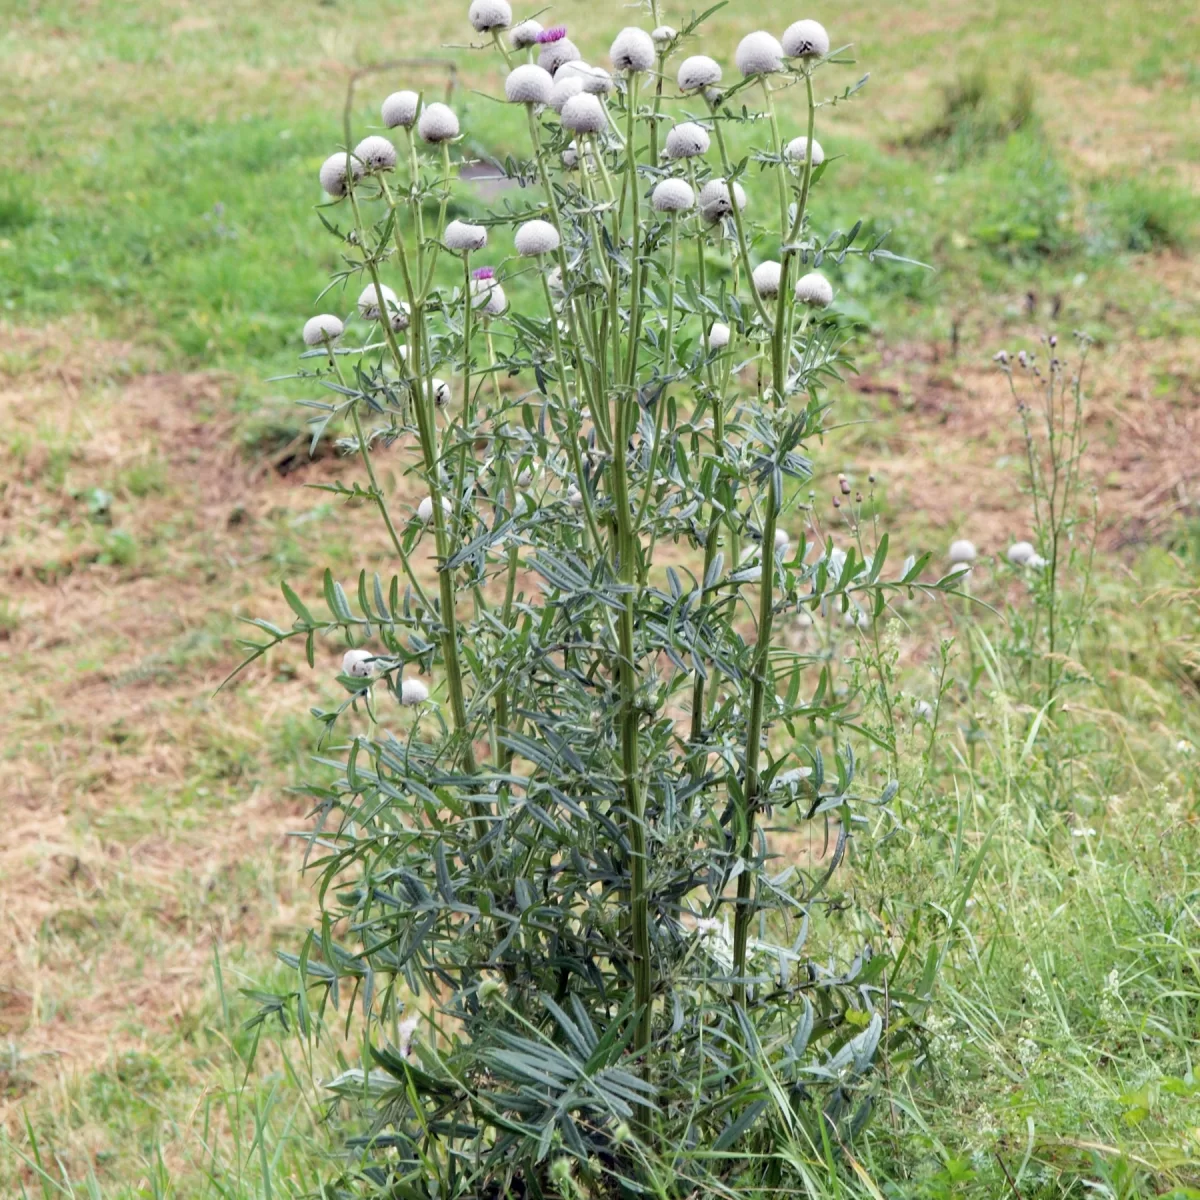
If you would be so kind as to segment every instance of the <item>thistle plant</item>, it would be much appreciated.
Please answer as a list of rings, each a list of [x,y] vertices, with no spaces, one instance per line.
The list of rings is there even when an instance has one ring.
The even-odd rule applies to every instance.
[[[522,110],[528,145],[515,173],[526,186],[500,210],[447,222],[461,122],[452,110],[401,90],[383,102],[383,124],[403,145],[374,133],[324,163],[322,220],[344,260],[325,296],[358,295],[353,319],[319,315],[303,329],[314,429],[361,462],[362,479],[331,490],[379,512],[390,550],[347,590],[326,571],[322,614],[284,584],[292,628],[260,621],[252,658],[289,639],[344,638],[340,702],[313,710],[323,728],[312,865],[320,874],[321,922],[293,962],[299,985],[274,1005],[310,1028],[351,990],[361,1002],[362,1063],[330,1084],[361,1116],[345,1186],[403,1196],[697,1194],[751,1180],[797,1186],[791,1145],[849,1135],[867,1113],[875,1054],[906,1035],[882,980],[887,959],[828,919],[849,845],[891,820],[888,770],[865,782],[854,755],[857,697],[832,687],[820,654],[785,649],[775,625],[818,610],[880,619],[894,593],[953,587],[953,580],[923,581],[924,557],[887,577],[885,537],[870,554],[813,538],[804,490],[830,405],[825,389],[848,364],[835,276],[848,254],[895,260],[879,242],[813,228],[808,200],[833,164],[815,139],[818,112],[855,94],[858,84],[820,101],[818,86],[844,59],[814,20],[741,40],[731,81],[714,57],[689,53],[703,21],[621,30],[603,68],[588,64],[563,27],[514,20],[505,0],[475,0],[469,12],[478,47],[504,59],[504,102]],[[777,863],[765,821],[822,822],[830,851],[818,862]],[[415,511],[382,486],[374,459],[384,451],[414,476]],[[775,105],[785,88],[805,97],[800,130],[787,129]],[[810,929],[822,929],[820,962],[805,954]]]

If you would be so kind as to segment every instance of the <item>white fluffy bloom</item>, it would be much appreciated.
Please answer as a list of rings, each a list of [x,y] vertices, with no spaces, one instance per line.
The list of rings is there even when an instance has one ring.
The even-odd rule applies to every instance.
[[[469,9],[468,18],[473,28],[479,32],[490,32],[509,28],[512,21],[512,10],[507,0],[473,0]]]
[[[450,385],[445,381],[435,377],[430,380],[426,386],[427,395],[431,396],[436,407],[440,409],[445,407],[450,403],[452,396]]]
[[[383,136],[373,135],[363,139],[355,148],[354,156],[362,165],[365,172],[370,173],[394,169],[397,161],[397,153],[393,144]]]
[[[773,35],[764,31],[756,31],[745,36],[739,44],[735,52],[735,62],[738,69],[745,77],[773,73],[782,70],[783,49]]]
[[[789,142],[786,149],[786,157],[794,161],[803,162],[808,156],[809,143],[807,136],[798,136]],[[824,162],[825,156],[822,146],[815,138],[812,143],[812,161],[814,166],[818,166]]]
[[[555,74],[555,80],[561,80],[574,77],[579,79],[582,85],[591,72],[591,65],[580,59],[564,63]]]
[[[595,134],[603,131],[607,124],[603,105],[595,96],[585,91],[568,99],[561,110],[561,122],[564,127],[578,134]]]
[[[1036,554],[1035,548],[1029,541],[1021,541],[1013,544],[1007,551],[1007,557],[1010,562],[1016,565],[1026,565],[1031,558]]]
[[[564,37],[554,41],[542,44],[539,53],[538,64],[552,75],[567,62],[577,61],[581,59],[581,55],[578,49],[569,38]]]
[[[401,1057],[406,1059],[410,1057],[412,1040],[419,1023],[419,1017],[414,1016],[401,1021],[398,1026],[398,1050]]]
[[[548,99],[549,105],[560,114],[568,101],[584,92],[584,85],[582,79],[576,75],[568,75],[560,78],[555,79]]]
[[[537,44],[537,37],[543,30],[543,26],[536,20],[530,19],[522,22],[512,28],[509,35],[510,45],[515,49],[527,49]]]
[[[798,302],[816,307],[827,307],[833,302],[833,291],[832,286],[826,277],[817,270],[806,274],[798,280],[795,286],[795,297]]]
[[[709,150],[711,142],[708,131],[698,123],[685,121],[675,125],[668,133],[665,142],[665,152],[668,158],[677,159],[689,158],[705,154]]]
[[[970,541],[965,539],[959,539],[951,543],[948,554],[949,560],[953,565],[969,564],[975,560],[977,556],[976,546]]]
[[[389,95],[382,104],[381,111],[383,123],[388,128],[402,127],[410,128],[416,119],[419,101],[419,96],[415,91],[403,90]]]
[[[469,251],[480,250],[486,246],[488,238],[485,226],[474,225],[455,219],[447,225],[443,237],[444,244],[452,251]]]
[[[654,64],[656,55],[654,43],[650,35],[643,30],[636,27],[626,27],[615,38],[610,48],[610,57],[616,71],[647,72]]]
[[[507,298],[501,285],[493,278],[477,279],[472,280],[471,287],[471,292],[473,299],[473,307],[488,316],[499,316],[507,309]]]
[[[429,699],[429,688],[421,681],[414,678],[407,678],[402,680],[401,685],[400,699],[402,704],[410,706],[418,705]],[[402,1053],[407,1053],[407,1045],[402,1037]],[[408,1032],[408,1040],[411,1040],[412,1031],[415,1027],[415,1020],[412,1027]]]
[[[386,285],[380,284],[378,289],[374,283],[370,283],[361,292],[357,302],[358,314],[366,320],[378,320],[380,316],[379,300],[381,295],[384,304],[389,311],[399,307],[399,301],[394,291]]]
[[[1038,570],[1045,568],[1048,564],[1047,560],[1039,554],[1035,553],[1027,559],[1025,565],[1031,569]]]
[[[789,57],[821,57],[829,53],[830,43],[828,33],[820,23],[814,20],[807,19],[798,21],[789,26],[782,36],[781,43],[784,54]]]
[[[791,544],[789,535],[786,530],[781,529],[777,529],[774,538],[774,542],[775,552],[777,556],[785,556]]]
[[[312,347],[335,343],[342,335],[344,331],[344,325],[340,318],[331,314],[321,314],[311,318],[305,323],[302,334],[305,344]]]
[[[695,198],[692,188],[684,179],[670,178],[661,181],[654,189],[652,195],[652,206],[656,211],[670,213],[686,212],[694,206]]]
[[[545,69],[535,64],[524,64],[517,67],[509,73],[505,83],[506,100],[513,103],[536,104],[548,104],[554,80]]]
[[[553,225],[544,220],[534,219],[523,224],[518,228],[514,237],[514,245],[519,255],[526,256],[536,256],[553,252],[558,249],[560,242],[559,234]]]
[[[778,296],[781,279],[782,265],[773,259],[759,264],[752,273],[752,280],[756,291],[760,297],[767,298]]]
[[[426,142],[437,144],[449,141],[459,136],[460,130],[458,119],[452,110],[444,103],[436,102],[425,106],[417,123],[418,135]]]
[[[321,187],[329,195],[336,198],[346,194],[347,164],[347,153],[339,152],[328,157],[321,166],[319,173]],[[362,164],[356,159],[350,158],[350,168],[356,180],[362,173]]]
[[[431,496],[426,496],[420,502],[417,509],[417,517],[422,523],[427,524],[433,516],[433,502]],[[441,507],[444,514],[448,516],[452,514],[452,505],[444,495],[441,499]]]
[[[923,700],[919,700],[915,702],[913,710],[914,720],[920,722],[928,722],[932,721],[934,714],[934,707],[927,701]]]
[[[677,74],[677,86],[681,92],[691,92],[718,85],[722,78],[722,69],[716,61],[707,56],[698,55],[689,57],[680,64]]]
[[[713,350],[719,350],[729,345],[731,338],[731,332],[729,326],[720,322],[714,322],[708,336],[708,349]]]
[[[734,181],[732,189],[732,199],[729,185],[722,179],[714,179],[707,182],[701,190],[698,202],[702,215],[707,222],[712,223],[732,214],[735,201],[739,210],[744,210],[747,202],[746,193],[738,182]]]
[[[372,661],[375,656],[369,651],[362,649],[349,649],[344,655],[342,665],[342,675],[358,678],[369,678],[373,673]]]
[[[592,66],[582,79],[584,90],[589,93],[599,96],[606,95],[614,90],[613,78],[608,71],[598,66]]]
[[[657,27],[651,32],[651,38],[657,48],[664,49],[672,43],[677,36],[677,32],[673,27],[664,24]]]

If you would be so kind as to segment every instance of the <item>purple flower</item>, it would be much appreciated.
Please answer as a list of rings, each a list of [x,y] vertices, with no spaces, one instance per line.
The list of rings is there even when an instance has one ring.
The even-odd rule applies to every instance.
[[[481,267],[476,269],[472,273],[474,278],[478,280],[485,280],[495,278],[495,269],[492,267]]]
[[[537,43],[544,44],[555,42],[564,38],[567,34],[567,30],[566,26],[554,26],[543,30],[537,36]]]

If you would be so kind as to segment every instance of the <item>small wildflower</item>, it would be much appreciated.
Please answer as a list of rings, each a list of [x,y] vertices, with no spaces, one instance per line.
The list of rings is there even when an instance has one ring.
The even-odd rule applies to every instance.
[[[699,156],[708,152],[711,143],[708,131],[698,123],[685,121],[677,124],[667,133],[665,144],[665,153],[668,158],[677,160]]]
[[[560,114],[568,101],[584,92],[583,80],[577,76],[567,75],[554,81],[548,100],[550,107]]]
[[[565,39],[567,34],[567,30],[566,26],[553,26],[540,30],[536,37],[537,44],[550,44]]]
[[[420,502],[417,509],[417,517],[424,524],[428,524],[434,514],[433,503],[431,496],[426,496]],[[452,515],[452,505],[444,495],[441,499],[441,506],[443,513],[447,516]]]
[[[508,29],[512,22],[512,10],[507,0],[473,0],[469,9],[468,18],[473,28],[478,32],[490,32]]]
[[[739,210],[744,210],[747,202],[746,192],[736,180],[732,186],[732,199],[729,185],[722,179],[713,179],[704,185],[699,196],[698,203],[703,218],[711,224],[732,214],[735,201]]]
[[[657,27],[651,32],[651,38],[657,48],[661,51],[667,48],[678,37],[677,32],[673,27],[664,24]]]
[[[788,57],[794,58],[823,57],[829,53],[830,43],[828,33],[818,21],[805,19],[795,22],[784,32],[781,41],[784,54]]]
[[[418,135],[425,141],[432,144],[440,144],[458,138],[460,131],[458,118],[448,106],[439,102],[435,102],[424,107],[417,124]]]
[[[490,268],[484,268],[476,273],[471,285],[471,293],[473,300],[473,307],[480,310],[487,316],[499,316],[507,309],[507,300],[503,288],[494,278],[494,271]]]
[[[467,223],[459,220],[454,220],[447,225],[443,235],[443,242],[450,250],[459,252],[480,250],[486,246],[488,238],[486,227]]]
[[[778,261],[769,260],[756,267],[752,274],[752,281],[758,295],[763,298],[777,297],[780,287],[782,267]]]
[[[1027,369],[1029,365],[1029,357],[1024,349],[1018,352],[1018,362],[1022,369]]]
[[[359,142],[354,151],[354,157],[361,163],[365,173],[373,173],[394,170],[397,160],[397,153],[393,144],[383,136],[372,135]]]
[[[534,64],[523,64],[511,71],[505,82],[505,97],[511,103],[534,104],[549,104],[553,81],[550,74],[542,67]]]
[[[536,20],[530,19],[520,23],[512,28],[509,35],[510,45],[515,49],[527,49],[538,43],[539,36],[543,31],[543,26]]]
[[[815,307],[828,307],[833,301],[833,291],[832,286],[826,277],[817,270],[806,274],[797,281],[795,288],[795,297],[798,302]]]
[[[677,74],[677,86],[681,92],[692,92],[712,87],[720,83],[722,78],[722,70],[719,64],[708,56],[699,55],[689,57],[680,64]]]
[[[652,194],[652,206],[657,212],[673,213],[686,212],[694,206],[695,198],[692,188],[685,180],[674,178],[662,180],[655,188]]]
[[[381,109],[383,123],[388,128],[404,127],[409,129],[416,120],[419,102],[419,97],[416,92],[405,90],[390,94],[383,103]]]
[[[328,157],[321,166],[319,173],[321,187],[329,196],[337,198],[344,196],[347,190],[347,153],[339,152]],[[350,169],[355,179],[362,175],[362,164],[356,159],[350,158]]]
[[[949,548],[948,557],[952,565],[971,564],[977,557],[976,547],[970,540],[960,539],[952,542]]]
[[[533,257],[554,252],[560,246],[560,238],[558,232],[553,225],[544,220],[534,219],[523,224],[518,228],[514,237],[514,244],[518,254],[528,257]]]
[[[1176,742],[1175,750],[1181,755],[1188,756],[1195,754],[1195,746],[1189,741],[1185,739],[1181,739]]]
[[[839,474],[838,479],[839,489],[843,495],[850,495],[851,487],[848,479],[845,474]]]
[[[783,50],[777,39],[766,31],[756,31],[745,36],[739,44],[735,52],[735,63],[742,75],[747,77],[777,72],[782,69]]]
[[[994,355],[993,360],[1003,366],[1007,366],[1009,362],[1009,356],[1006,350],[1000,350]]]
[[[302,337],[306,345],[313,347],[336,343],[344,333],[344,325],[340,318],[331,314],[322,314],[310,318],[303,327]]]
[[[362,649],[349,649],[344,655],[342,665],[342,674],[348,676],[356,678],[369,678],[373,673],[373,660],[375,656],[369,651]]]
[[[798,136],[789,142],[785,152],[786,157],[794,161],[803,162],[808,158],[809,144],[807,136]],[[815,138],[812,143],[812,162],[814,166],[819,166],[824,162],[825,156],[822,146]]]
[[[561,111],[561,120],[563,127],[577,134],[597,134],[604,130],[607,123],[603,104],[594,96],[584,91],[568,99]]]
[[[636,72],[645,72],[652,68],[656,57],[654,43],[650,35],[643,30],[635,27],[626,27],[615,38],[610,48],[610,55],[614,68],[619,71]]]
[[[728,346],[731,338],[730,326],[720,322],[714,322],[708,336],[708,349],[713,350],[718,350]]]
[[[567,38],[563,27],[558,27],[561,32],[559,36],[548,39],[546,35],[558,32],[554,29],[545,31],[539,38],[540,49],[537,63],[552,75],[566,63],[580,60],[582,56],[576,46]]]

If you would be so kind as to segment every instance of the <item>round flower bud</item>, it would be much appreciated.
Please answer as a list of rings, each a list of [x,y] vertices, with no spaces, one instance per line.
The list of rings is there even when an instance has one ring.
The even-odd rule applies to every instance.
[[[321,187],[329,195],[336,198],[345,195],[347,190],[347,153],[339,152],[328,157],[321,166],[319,173]],[[350,168],[355,179],[359,178],[363,173],[362,163],[351,157]]]
[[[475,251],[485,247],[488,239],[487,231],[484,226],[474,225],[458,220],[453,220],[446,226],[443,237],[444,244],[452,251]]]
[[[722,80],[722,70],[719,64],[710,57],[699,55],[689,57],[680,64],[677,74],[677,86],[681,92],[691,92],[715,86]]]
[[[606,126],[606,119],[603,105],[595,96],[585,92],[581,92],[567,100],[561,111],[561,119],[563,127],[579,134],[594,134],[602,132]]]
[[[785,153],[786,157],[794,161],[803,162],[808,156],[809,143],[806,136],[798,136],[788,143]],[[825,156],[822,146],[815,138],[812,143],[812,161],[814,166],[818,166],[824,162]]]
[[[1027,565],[1036,554],[1034,546],[1030,542],[1022,541],[1013,544],[1007,552],[1007,557],[1010,562],[1016,565]]]
[[[707,182],[701,190],[698,202],[703,218],[711,224],[732,214],[735,201],[739,210],[744,210],[747,202],[746,194],[740,184],[734,181],[732,191],[732,199],[729,185],[722,179],[714,179]]]
[[[932,721],[934,714],[934,708],[928,701],[922,700],[917,700],[914,705],[913,712],[914,720],[918,722],[928,722]]]
[[[653,66],[656,57],[654,43],[650,35],[643,30],[635,27],[626,27],[615,38],[610,48],[610,57],[616,71],[647,72]]]
[[[451,109],[443,103],[435,102],[424,107],[417,124],[418,135],[425,141],[434,144],[438,144],[452,140],[459,136],[460,130],[458,119]]]
[[[970,540],[960,539],[951,543],[948,554],[949,560],[952,564],[969,564],[976,559],[977,553],[975,545]]]
[[[582,79],[585,91],[597,96],[606,95],[613,91],[614,87],[612,77],[608,71],[601,67],[593,66],[590,70]]]
[[[782,268],[780,263],[772,260],[764,262],[755,268],[752,274],[753,285],[759,296],[763,298],[777,297],[780,286]]]
[[[473,278],[471,285],[471,290],[473,307],[488,316],[499,316],[507,309],[507,300],[502,286],[491,276]]]
[[[662,50],[666,48],[674,41],[677,36],[677,31],[672,27],[668,25],[660,25],[651,32],[651,38],[657,49]]]
[[[676,178],[662,180],[654,189],[652,195],[652,206],[657,211],[667,213],[685,212],[691,209],[696,201],[692,188],[686,181]]]
[[[379,302],[381,294],[385,306],[391,311],[399,306],[399,301],[394,291],[386,285],[381,284],[378,288],[372,281],[361,292],[357,302],[359,315],[364,319],[373,321],[380,319],[380,311]]]
[[[560,246],[560,237],[554,226],[545,220],[536,219],[524,223],[517,229],[514,239],[514,244],[518,254],[529,257],[533,257],[554,252]]]
[[[790,538],[786,530],[777,528],[774,537],[774,548],[777,556],[785,555],[790,546]]]
[[[565,105],[570,99],[583,93],[584,89],[583,81],[577,76],[566,76],[555,80],[551,89],[548,101],[549,105],[557,112],[561,113]]]
[[[582,85],[591,72],[591,66],[580,59],[564,63],[555,74],[555,80],[562,80],[568,78],[577,77]]]
[[[833,301],[833,291],[832,286],[824,275],[817,271],[813,271],[806,274],[799,279],[795,286],[795,297],[798,302],[821,308],[828,307]]]
[[[426,496],[419,504],[417,510],[417,517],[423,523],[427,524],[433,516],[433,502],[431,496]],[[447,516],[452,515],[452,506],[447,498],[443,496],[441,500],[441,506],[443,513]]]
[[[673,127],[667,134],[665,142],[665,153],[669,159],[681,159],[704,155],[710,148],[710,137],[708,131],[695,122],[681,122]]]
[[[426,387],[427,395],[431,396],[436,407],[440,409],[445,407],[451,402],[452,396],[450,385],[444,381],[435,377],[430,380]]]
[[[823,26],[815,20],[806,19],[795,22],[784,32],[781,42],[784,54],[788,57],[822,57],[829,53],[830,43],[828,34]]]
[[[565,63],[581,60],[581,55],[578,49],[571,40],[564,36],[552,41],[542,42],[537,64],[553,75]],[[554,32],[548,29],[545,33]]]
[[[547,275],[547,282],[551,291],[560,293],[564,291],[561,267],[555,266],[551,272]]]
[[[523,64],[511,71],[506,80],[505,87],[506,100],[513,103],[536,104],[545,104],[549,102],[553,81],[549,73],[541,67],[534,64]]]
[[[383,103],[381,110],[384,125],[388,128],[402,127],[410,128],[416,119],[419,100],[417,92],[405,90],[390,94]]]
[[[711,327],[708,337],[708,349],[713,350],[718,350],[728,346],[731,339],[731,332],[728,325],[716,321]]]
[[[370,173],[395,169],[398,155],[393,144],[382,136],[372,135],[362,140],[355,148],[354,156],[362,165],[365,172]]]
[[[429,689],[422,681],[412,678],[402,679],[400,695],[401,703],[407,706],[416,706],[428,700],[429,694]]]
[[[575,508],[581,508],[583,504],[583,497],[581,492],[575,484],[570,484],[566,493],[566,498],[569,504]]]
[[[1035,553],[1026,560],[1025,566],[1035,570],[1040,570],[1044,568],[1048,565],[1047,560],[1039,554]]]
[[[527,49],[537,44],[538,36],[544,31],[541,23],[533,19],[529,19],[520,23],[512,28],[509,35],[510,45],[515,49]]]
[[[473,0],[469,8],[468,19],[474,29],[478,32],[490,32],[509,28],[512,21],[512,10],[507,0]]]
[[[337,316],[330,314],[322,314],[311,318],[304,324],[302,336],[306,346],[315,347],[335,343],[342,335],[344,331],[343,322]]]
[[[773,73],[782,70],[783,49],[773,35],[764,31],[756,31],[745,36],[739,44],[735,52],[735,62],[738,69],[745,77]]]
[[[369,678],[373,673],[372,661],[375,657],[371,652],[364,649],[349,649],[344,655],[342,665],[342,675],[358,678]]]

